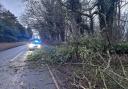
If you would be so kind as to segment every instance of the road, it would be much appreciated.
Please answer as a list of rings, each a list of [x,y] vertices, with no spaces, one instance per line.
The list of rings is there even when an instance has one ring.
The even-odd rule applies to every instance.
[[[52,79],[47,67],[44,65],[38,63],[26,61],[26,55],[30,52],[27,50],[27,46],[23,45],[25,46],[22,46],[14,48],[0,52],[0,89],[56,89],[55,85]]]

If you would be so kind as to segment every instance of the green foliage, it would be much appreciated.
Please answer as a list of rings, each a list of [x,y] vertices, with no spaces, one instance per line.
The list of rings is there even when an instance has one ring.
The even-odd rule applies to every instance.
[[[73,47],[68,47],[60,46],[56,46],[58,47],[48,48],[44,48],[43,51],[43,58],[48,62],[54,64],[59,64],[57,63],[61,64],[71,60],[70,58],[72,57],[73,51]]]
[[[27,59],[31,61],[37,61],[41,59],[42,59],[42,52],[43,54],[42,50],[37,50],[33,52],[27,56]]]
[[[81,39],[80,40],[78,44],[74,42],[70,42],[69,44],[59,45],[52,47],[44,48],[43,51],[43,58],[47,61],[54,64],[59,64],[57,63],[61,64],[67,62],[76,62],[80,61],[79,62],[83,61],[83,59],[88,59],[86,58],[91,56],[92,58],[92,54],[96,54],[94,53],[100,51],[101,53],[104,49],[104,45],[101,40],[94,38],[83,38]],[[77,44],[78,46],[78,47],[76,46]]]
[[[120,43],[113,46],[112,47],[112,51],[113,51],[119,54],[122,53],[126,53],[127,55],[128,51],[128,43],[126,42],[124,43]]]
[[[104,50],[106,45],[105,44],[103,40],[95,37],[87,37],[85,38],[81,38],[80,42],[80,46],[83,46],[87,48],[87,49],[91,49],[93,51],[100,51]]]
[[[42,50],[42,56],[46,62],[53,64],[61,64],[69,62],[79,62],[77,61],[82,62],[84,58],[85,59],[88,59],[93,56],[95,55],[92,55],[96,53],[94,52],[101,51],[103,50],[103,46],[105,46],[101,43],[103,42],[95,38],[90,38],[88,39],[80,39],[78,46],[78,48],[76,48],[76,46],[74,42],[70,42],[69,44],[63,44],[55,46],[56,45],[52,46],[44,47]],[[76,58],[77,55],[79,59]]]

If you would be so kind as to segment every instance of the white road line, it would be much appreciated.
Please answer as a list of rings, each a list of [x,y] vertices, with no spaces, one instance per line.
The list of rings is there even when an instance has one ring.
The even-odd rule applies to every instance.
[[[20,52],[19,54],[9,61],[13,62],[11,61],[13,61],[23,53],[24,52]]]
[[[54,82],[57,89],[60,89],[56,79],[55,78],[49,66],[47,64],[47,67],[52,78]]]

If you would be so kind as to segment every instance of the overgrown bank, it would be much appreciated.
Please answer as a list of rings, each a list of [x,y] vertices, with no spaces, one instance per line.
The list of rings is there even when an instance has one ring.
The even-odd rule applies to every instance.
[[[35,57],[43,57],[44,61],[49,64],[50,64],[51,67],[54,67],[54,73],[56,77],[59,81],[61,89],[127,89],[128,87],[127,83],[128,81],[128,65],[127,67],[128,59],[127,61],[128,57],[125,50],[125,52],[120,52],[119,54],[119,50],[124,50],[124,48],[127,49],[127,47],[123,45],[125,44],[115,46],[117,47],[116,48],[115,50],[114,46],[110,49],[104,49],[107,47],[101,42],[103,41],[95,38],[89,38],[85,39],[81,39],[79,42],[78,48],[75,44],[74,46],[75,42],[71,42],[57,45],[44,47],[41,52],[39,52],[38,56],[33,56],[36,58],[34,59],[38,59]],[[118,51],[117,49],[118,47]]]

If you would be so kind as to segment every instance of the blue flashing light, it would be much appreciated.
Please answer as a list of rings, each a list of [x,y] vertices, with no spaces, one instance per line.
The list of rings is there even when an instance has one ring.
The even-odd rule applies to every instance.
[[[34,39],[33,42],[35,44],[41,44],[43,42],[39,39]]]

